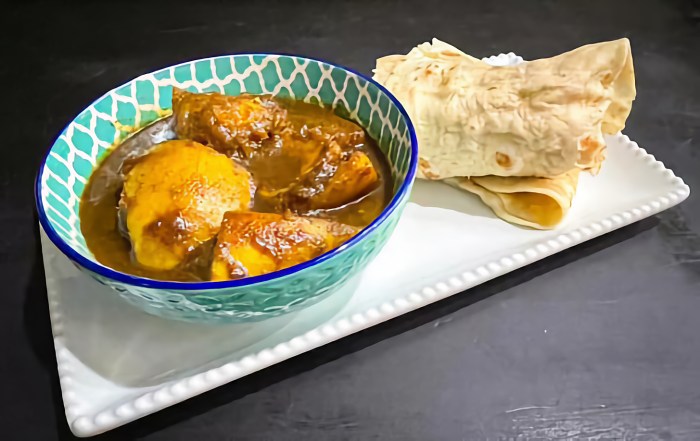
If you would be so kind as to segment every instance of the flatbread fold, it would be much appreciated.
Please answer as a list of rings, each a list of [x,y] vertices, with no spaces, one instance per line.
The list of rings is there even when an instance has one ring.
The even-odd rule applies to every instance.
[[[636,92],[630,45],[627,39],[588,45],[554,57],[531,61],[513,66],[495,67],[468,55],[448,44],[435,39],[430,43],[423,43],[405,55],[391,55],[377,60],[374,78],[388,88],[405,106],[416,128],[420,148],[419,177],[427,179],[444,179],[453,177],[502,176],[557,177],[575,168],[597,173],[605,157],[604,134],[616,133],[623,128]]]
[[[452,178],[445,180],[448,184],[478,195],[484,203],[492,209],[497,216],[509,222],[537,229],[550,229],[560,223],[571,207],[578,183],[580,169],[574,169],[555,178],[509,177],[492,176],[465,178]]]

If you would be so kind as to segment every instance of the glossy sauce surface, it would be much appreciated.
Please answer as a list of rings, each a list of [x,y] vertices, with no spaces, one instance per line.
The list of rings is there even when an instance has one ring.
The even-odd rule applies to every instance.
[[[391,197],[388,166],[376,143],[356,124],[336,116],[332,111],[304,102],[274,99],[286,110],[288,125],[282,135],[266,140],[258,154],[245,158],[229,155],[253,174],[256,190],[250,211],[282,214],[290,211],[295,214],[326,219],[362,228],[368,225],[381,213]],[[174,118],[170,117],[156,122],[128,138],[109,153],[93,173],[83,193],[80,209],[81,228],[87,244],[99,262],[118,271],[152,279],[195,282],[208,279],[212,242],[204,243],[192,253],[186,264],[170,270],[155,270],[143,267],[133,258],[131,244],[119,219],[119,202],[123,184],[123,168],[138,160],[153,146],[167,139],[173,139]],[[322,157],[328,151],[324,136],[330,134],[342,138],[344,133],[353,133],[354,150],[364,153],[370,160],[379,178],[370,191],[358,199],[332,207],[318,207],[309,201],[308,195],[317,195],[328,185],[329,177],[336,169]]]

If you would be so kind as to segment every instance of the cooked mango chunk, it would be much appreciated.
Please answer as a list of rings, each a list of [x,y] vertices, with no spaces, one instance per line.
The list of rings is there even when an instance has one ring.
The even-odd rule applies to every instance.
[[[120,202],[120,209],[125,216],[126,229],[131,240],[133,256],[139,264],[152,269],[166,270],[175,268],[185,260],[196,248],[216,235],[225,212],[249,209],[251,198],[251,176],[245,169],[222,154],[193,141],[176,140],[165,142],[155,147],[153,151],[138,160],[126,174]]]
[[[270,96],[257,96],[251,95],[229,96],[217,93],[195,94],[173,87],[173,112],[176,122],[175,131],[180,139],[191,139],[209,145],[221,152],[239,159],[249,159],[257,153],[265,141],[274,142],[273,135],[284,128],[287,122],[287,110]]]
[[[228,280],[271,273],[312,259],[339,246],[357,233],[360,229],[332,221],[322,219],[267,213],[243,212],[227,212],[224,217],[214,250],[211,268],[211,280]]]
[[[330,178],[324,185],[322,190],[311,198],[310,203],[312,209],[322,209],[339,207],[351,201],[356,200],[370,192],[378,183],[378,175],[369,157],[364,153],[360,151],[354,151],[347,160],[342,161],[338,164],[334,174]]]

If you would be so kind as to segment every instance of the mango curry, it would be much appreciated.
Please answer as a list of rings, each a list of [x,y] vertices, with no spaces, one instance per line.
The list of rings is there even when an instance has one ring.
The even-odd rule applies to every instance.
[[[118,271],[154,279],[180,281],[230,280],[270,273],[310,260],[341,245],[374,220],[388,203],[387,166],[375,143],[360,126],[316,105],[268,96],[241,95],[233,97],[215,93],[195,94],[174,88],[172,124],[175,136],[131,151],[127,141],[114,149],[93,173],[83,194],[80,213],[82,231],[88,246],[99,262]]]

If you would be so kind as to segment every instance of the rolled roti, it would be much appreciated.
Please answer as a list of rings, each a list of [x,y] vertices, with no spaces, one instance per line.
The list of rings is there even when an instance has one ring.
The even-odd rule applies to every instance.
[[[435,39],[430,43],[421,44],[406,55],[392,55],[377,60],[374,78],[388,88],[405,106],[416,128],[420,148],[419,177],[427,179],[441,179],[463,176],[522,176],[555,177],[577,168],[597,173],[605,156],[604,134],[616,133],[623,128],[636,93],[630,45],[627,39],[588,45],[552,58],[531,61],[513,66],[495,67],[462,52],[448,44]]]
[[[553,178],[507,177],[492,176],[465,178],[450,178],[445,181],[453,186],[476,194],[492,209],[497,216],[509,222],[537,229],[550,229],[556,226],[565,216],[570,208],[577,188],[579,169],[575,168],[564,174]]]

